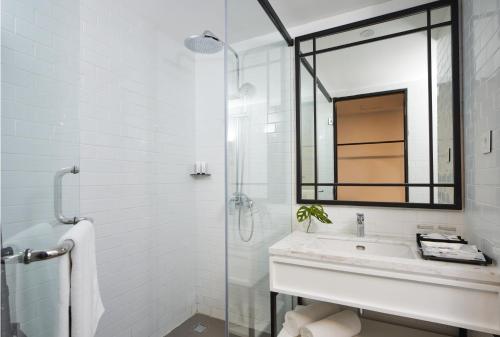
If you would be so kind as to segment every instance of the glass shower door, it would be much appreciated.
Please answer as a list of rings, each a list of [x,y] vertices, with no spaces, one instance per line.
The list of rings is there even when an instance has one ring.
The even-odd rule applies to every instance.
[[[227,40],[230,46],[226,51],[227,155],[226,171],[227,177],[227,287],[227,324],[229,336],[268,337],[270,330],[270,303],[268,247],[291,232],[291,207],[292,203],[291,160],[291,55],[293,49],[287,46],[257,1],[227,0]],[[279,296],[277,309],[282,313],[291,307],[291,298]],[[255,25],[253,31],[249,21]]]
[[[62,203],[58,209],[56,201],[59,195],[54,183],[56,172],[79,165],[79,144],[78,111],[80,35],[79,0],[52,1],[46,0],[31,1],[1,0],[2,28],[1,45],[1,175],[2,305],[1,337],[23,336],[32,337],[62,336],[58,330],[60,319],[64,319],[68,308],[59,308],[58,259],[54,259],[26,264],[8,257],[28,249],[45,250],[56,247],[61,236],[71,225],[62,223],[55,216],[59,211],[70,220],[79,214],[79,175],[68,172],[62,180],[60,199]]]

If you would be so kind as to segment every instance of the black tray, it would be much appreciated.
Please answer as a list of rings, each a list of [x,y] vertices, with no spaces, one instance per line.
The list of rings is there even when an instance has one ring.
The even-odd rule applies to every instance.
[[[491,265],[493,261],[490,257],[480,251],[483,255],[485,257],[485,261],[469,260],[438,257],[430,255],[425,255],[421,247],[421,241],[436,242],[459,243],[465,244],[469,243],[460,236],[458,236],[458,240],[431,239],[421,238],[421,234],[417,233],[416,236],[420,254],[423,259],[428,260],[448,262],[475,265],[483,265],[481,266]]]

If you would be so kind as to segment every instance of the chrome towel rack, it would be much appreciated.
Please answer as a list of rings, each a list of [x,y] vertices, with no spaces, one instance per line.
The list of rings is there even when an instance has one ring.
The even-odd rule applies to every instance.
[[[29,264],[32,262],[42,261],[52,259],[64,255],[72,250],[74,246],[74,242],[70,239],[66,240],[58,247],[46,250],[35,250],[27,249],[21,252],[14,254],[12,249],[2,249],[2,264],[18,263]]]
[[[60,169],[62,170],[57,171],[54,177],[54,214],[56,219],[60,222],[64,224],[70,224],[74,225],[83,220],[93,221],[92,218],[86,217],[73,217],[71,218],[64,216],[62,209],[62,181],[64,176],[69,173],[73,174],[77,174],[81,171],[77,165],[71,167]]]

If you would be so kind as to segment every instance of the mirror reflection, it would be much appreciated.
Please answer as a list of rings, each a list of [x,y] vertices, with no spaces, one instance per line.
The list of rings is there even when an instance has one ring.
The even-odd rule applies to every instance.
[[[459,159],[456,148],[460,136],[459,125],[456,120],[459,112],[454,110],[453,65],[452,26],[449,6],[384,22],[340,32],[321,32],[298,39],[299,61],[297,65],[298,91],[298,133],[299,137],[298,188],[299,200],[347,204],[414,205],[421,207],[456,208],[460,203],[460,172],[454,168]]]

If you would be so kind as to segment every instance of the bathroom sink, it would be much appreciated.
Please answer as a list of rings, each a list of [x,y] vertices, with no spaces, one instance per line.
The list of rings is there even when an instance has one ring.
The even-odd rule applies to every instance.
[[[358,239],[343,239],[335,237],[323,236],[318,236],[314,243],[319,246],[317,248],[323,251],[344,253],[356,255],[369,255],[413,259],[415,259],[415,256],[410,246],[404,243],[399,243],[375,240],[366,238]]]

